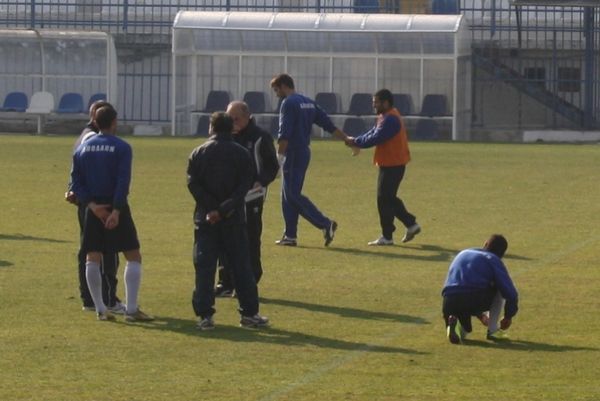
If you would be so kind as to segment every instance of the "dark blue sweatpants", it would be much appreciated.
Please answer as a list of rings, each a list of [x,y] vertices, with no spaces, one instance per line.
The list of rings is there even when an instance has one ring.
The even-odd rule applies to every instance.
[[[305,177],[310,161],[310,149],[287,151],[285,163],[283,167],[282,184],[282,210],[285,223],[285,236],[289,238],[297,238],[297,230],[299,215],[304,218],[318,229],[324,229],[330,226],[331,220],[321,213],[317,207],[305,196],[301,193]]]

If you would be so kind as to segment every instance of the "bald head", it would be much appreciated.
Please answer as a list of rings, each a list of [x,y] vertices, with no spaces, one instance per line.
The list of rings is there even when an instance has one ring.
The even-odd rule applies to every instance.
[[[245,129],[248,125],[250,121],[251,115],[248,106],[245,102],[241,101],[232,101],[228,106],[226,112],[232,119],[234,124],[233,133],[237,134]]]

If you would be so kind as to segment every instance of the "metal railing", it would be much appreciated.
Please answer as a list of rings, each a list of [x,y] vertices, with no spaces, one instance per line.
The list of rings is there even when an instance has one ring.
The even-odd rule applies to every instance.
[[[583,126],[596,128],[600,119],[600,80],[598,74],[600,39],[600,16],[597,8],[586,11],[580,7],[532,6],[516,8],[506,0],[3,0],[0,4],[0,27],[13,28],[102,30],[113,34],[117,48],[120,95],[118,100],[124,121],[168,122],[170,118],[170,94],[171,64],[170,57],[171,29],[174,17],[179,10],[342,12],[375,13],[431,13],[444,14],[463,13],[470,24],[474,49],[486,50],[480,53],[489,58],[484,64],[497,60],[500,70],[507,68],[517,73],[498,76],[485,71],[475,71],[473,84],[474,125],[487,125],[485,115],[490,113],[483,109],[489,86],[512,80],[519,80],[521,85],[543,85],[546,92],[550,93],[582,110],[585,116]],[[550,117],[550,126],[563,124],[557,115]]]

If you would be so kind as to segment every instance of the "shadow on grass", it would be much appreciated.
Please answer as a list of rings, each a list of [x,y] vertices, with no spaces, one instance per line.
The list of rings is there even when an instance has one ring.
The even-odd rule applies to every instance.
[[[47,238],[30,236],[21,234],[15,234],[11,235],[5,234],[0,234],[0,240],[14,240],[37,241],[43,242],[60,243],[65,243],[69,241]]]
[[[228,325],[220,325],[217,320],[215,330],[201,331],[196,328],[196,321],[183,319],[157,316],[153,322],[135,323],[116,322],[131,327],[137,327],[149,330],[169,331],[205,339],[212,339],[236,342],[255,342],[291,346],[303,346],[310,345],[322,348],[364,352],[391,353],[397,353],[417,355],[421,355],[426,353],[410,349],[370,344],[324,337],[272,327],[257,330]]]
[[[407,259],[438,262],[441,261],[446,261],[450,262],[460,251],[455,249],[451,249],[431,244],[407,245],[400,245],[397,244],[390,246],[369,247],[369,249],[355,248],[349,248],[333,246],[327,250],[348,254],[352,254],[366,256],[375,256],[387,258],[403,259]],[[396,252],[384,251],[387,249],[408,249],[418,251],[430,252],[433,254],[427,255],[413,255],[401,254]],[[506,254],[503,259],[526,260],[532,259],[524,256],[510,254]],[[320,247],[304,246],[299,245],[298,248],[309,249],[324,249]]]
[[[261,304],[271,304],[299,308],[316,312],[320,312],[334,314],[342,317],[363,319],[370,320],[381,320],[394,321],[403,323],[422,324],[429,324],[430,322],[420,317],[407,315],[373,311],[351,308],[317,304],[304,302],[279,299],[265,298],[261,297],[260,300]]]
[[[550,352],[588,351],[598,351],[598,348],[552,344],[519,340],[501,341],[495,342],[479,340],[471,340],[467,339],[463,344],[470,346],[476,346],[486,348],[498,348],[517,351],[524,351],[533,352],[537,351]]]
[[[9,267],[14,265],[13,263],[8,261],[2,260],[0,260],[0,267]]]
[[[369,256],[398,259],[407,259],[429,261],[450,261],[452,258],[458,251],[445,248],[433,245],[405,246],[394,245],[390,246],[369,247],[369,249],[355,248],[349,248],[334,246],[327,248],[328,251],[339,252],[346,254],[351,254],[363,256]],[[403,254],[395,252],[386,251],[386,249],[392,249],[397,250],[404,249],[408,249],[427,252],[431,252],[432,254],[421,255],[407,254]],[[302,246],[298,246],[298,248],[311,249],[324,249],[320,247]]]

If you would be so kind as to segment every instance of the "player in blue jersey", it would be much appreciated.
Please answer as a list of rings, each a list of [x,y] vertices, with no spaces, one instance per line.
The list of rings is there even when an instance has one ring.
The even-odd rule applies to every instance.
[[[123,252],[127,262],[124,273],[126,300],[125,320],[132,322],[153,320],[153,318],[140,310],[137,301],[142,271],[140,247],[135,226],[131,214],[127,199],[131,177],[132,153],[130,145],[116,136],[117,112],[111,107],[106,106],[98,109],[95,114],[95,122],[100,132],[80,145],[73,155],[72,190],[81,204],[86,206],[81,248],[86,252],[86,279],[96,310],[98,319],[112,321],[115,317],[107,308],[103,300],[100,267],[103,252]]]
[[[276,242],[278,245],[297,246],[297,229],[299,216],[304,217],[308,222],[324,232],[325,246],[329,245],[333,239],[337,227],[337,223],[323,214],[302,192],[305,177],[310,161],[311,154],[310,147],[310,139],[313,123],[342,140],[346,140],[347,136],[335,126],[325,112],[311,99],[296,92],[293,79],[288,74],[280,74],[271,80],[270,85],[276,95],[283,100],[281,104],[279,118],[278,147],[277,152],[282,172],[282,210],[285,223],[284,236]]]
[[[451,263],[442,293],[443,299],[443,313],[446,325],[447,335],[450,342],[456,344],[461,343],[465,336],[472,331],[471,316],[477,316],[484,325],[488,326],[487,338],[491,340],[499,340],[508,339],[505,331],[511,326],[512,320],[518,310],[518,293],[509,275],[506,267],[501,260],[508,246],[506,239],[502,235],[494,234],[486,241],[482,249],[476,248],[467,249],[460,252]],[[505,316],[499,320],[503,311]]]
[[[117,272],[119,264],[118,253],[104,253],[102,259],[101,268],[103,300],[111,312],[117,314],[125,314],[125,307],[117,296]],[[83,305],[82,309],[85,311],[95,311],[95,306],[88,288],[86,278],[86,252],[80,247],[78,254],[78,272],[80,295]],[[94,120],[96,110],[104,106],[112,107],[111,104],[103,100],[95,101],[90,107],[89,112],[90,120],[76,141],[73,150],[75,152],[80,145],[98,133],[98,129]],[[86,210],[86,206],[79,203],[75,195],[71,190],[72,183],[69,181],[69,186],[65,196],[65,200],[77,206],[77,212],[80,231],[80,240],[83,233],[84,221]]]

